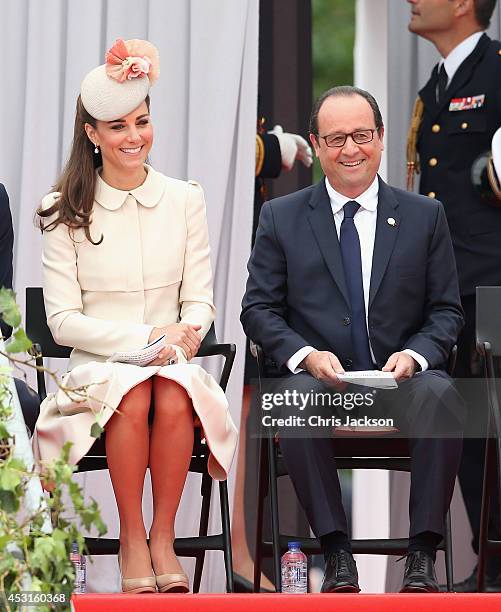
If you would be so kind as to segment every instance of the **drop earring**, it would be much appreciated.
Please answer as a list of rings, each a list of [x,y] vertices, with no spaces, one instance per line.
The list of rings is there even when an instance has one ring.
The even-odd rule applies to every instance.
[[[94,152],[96,155],[99,154],[99,148],[98,144],[95,144]]]

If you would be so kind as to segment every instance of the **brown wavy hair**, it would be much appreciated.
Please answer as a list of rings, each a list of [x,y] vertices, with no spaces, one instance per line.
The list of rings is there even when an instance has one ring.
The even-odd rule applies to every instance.
[[[62,223],[72,230],[83,228],[87,239],[94,245],[102,243],[103,235],[97,242],[93,241],[90,233],[96,181],[96,169],[102,165],[102,159],[101,152],[94,154],[94,146],[86,134],[85,127],[86,122],[96,128],[96,120],[85,110],[79,94],[77,100],[73,140],[69,157],[61,175],[51,191],[60,192],[61,196],[48,208],[44,209],[40,206],[37,210],[38,224],[42,231],[49,231],[54,229]],[[48,223],[43,220],[57,213],[57,217]],[[145,100],[149,111],[150,105],[150,100],[148,95]]]

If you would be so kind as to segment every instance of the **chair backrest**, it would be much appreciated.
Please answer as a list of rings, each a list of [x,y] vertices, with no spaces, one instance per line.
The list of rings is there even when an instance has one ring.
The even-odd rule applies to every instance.
[[[33,344],[38,344],[42,347],[44,357],[65,358],[69,358],[72,348],[56,344],[48,326],[43,295],[43,289],[40,287],[28,287],[26,290],[26,332]]]
[[[40,287],[27,287],[26,292],[26,332],[31,341],[35,344],[39,344],[42,348],[44,357],[65,358],[69,358],[72,348],[56,344],[48,327],[43,295],[43,289]],[[203,340],[199,351],[196,357],[204,357],[212,355],[222,355],[226,357],[234,350],[232,345],[224,345],[218,344],[214,323],[213,323]]]
[[[203,340],[200,347],[197,357],[202,357],[210,355],[214,353],[212,351],[218,344],[214,323],[213,322],[210,328]]]
[[[501,286],[485,286],[476,288],[476,337],[477,345],[487,342],[491,345],[491,352],[494,357],[501,356]]]

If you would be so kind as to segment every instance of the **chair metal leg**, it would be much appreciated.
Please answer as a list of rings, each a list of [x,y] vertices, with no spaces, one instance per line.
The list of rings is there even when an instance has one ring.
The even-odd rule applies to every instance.
[[[268,447],[267,438],[261,437],[259,444],[259,461],[258,472],[257,495],[257,506],[256,529],[255,544],[254,567],[254,592],[260,592],[261,564],[262,560],[263,528],[264,504],[267,491],[268,475]]]
[[[280,537],[279,527],[278,504],[277,461],[275,442],[273,437],[268,437],[268,453],[270,468],[269,472],[270,484],[270,492],[269,490],[271,513],[272,545],[273,549],[273,561],[275,580],[275,587],[277,592],[281,592],[281,560]]]
[[[451,519],[450,508],[447,512],[445,522],[445,532],[444,536],[445,546],[445,563],[446,573],[447,591],[452,593],[454,584],[453,569],[452,539]]]
[[[495,456],[494,441],[491,437],[486,438],[486,444],[484,470],[484,477],[482,495],[480,524],[479,535],[479,547],[477,569],[477,588],[478,592],[483,592],[485,588],[485,577],[486,563],[488,551],[488,525],[490,506],[490,490],[493,472],[492,469],[492,462]]]
[[[220,502],[222,530],[224,549],[223,548],[226,576],[226,589],[228,593],[232,593],[234,590],[231,539],[230,516],[228,496],[227,481],[220,481],[219,484]]]
[[[202,477],[201,491],[202,499],[202,503],[200,517],[199,532],[199,536],[206,536],[208,532],[208,527],[210,512],[210,506],[212,490],[212,479],[206,472]],[[198,593],[199,592],[205,557],[205,550],[201,550],[196,557],[196,561],[193,584],[193,592]]]

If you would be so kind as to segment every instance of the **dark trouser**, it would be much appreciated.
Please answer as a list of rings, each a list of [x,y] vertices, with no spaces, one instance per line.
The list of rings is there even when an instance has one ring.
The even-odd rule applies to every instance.
[[[410,525],[410,537],[428,530],[443,535],[445,515],[450,504],[461,454],[462,442],[461,433],[464,416],[464,405],[451,380],[444,372],[426,371],[399,385],[397,390],[377,391],[375,405],[370,408],[359,408],[358,413],[393,415],[397,428],[408,437],[411,457]],[[283,427],[279,429],[280,445],[288,471],[299,499],[308,517],[311,526],[317,537],[336,531],[348,532],[335,460],[335,442],[332,438],[332,427],[310,429],[305,431]],[[281,383],[281,389],[294,389],[306,393],[310,391],[321,393],[326,391],[325,386],[305,372],[286,379]],[[317,406],[308,405],[301,413],[308,421],[308,414],[318,412]],[[290,408],[282,409],[282,417],[292,413]],[[352,387],[364,393],[369,389],[362,387]]]
[[[467,428],[471,430],[475,427],[479,428],[479,422],[481,418],[485,427],[487,420],[487,398],[485,385],[468,385],[468,379],[484,377],[479,355],[475,352],[475,332],[476,322],[475,318],[476,306],[475,296],[462,296],[462,303],[465,313],[465,325],[458,340],[458,356],[455,375],[459,379],[465,379],[465,384],[459,386],[459,390],[463,393],[468,412],[467,417]],[[485,451],[485,438],[464,438],[463,452],[459,472],[459,480],[466,509],[473,536],[472,545],[474,551],[478,554],[478,545]],[[489,524],[489,537],[493,539],[501,539],[501,534],[495,525],[495,518],[499,513],[499,500],[495,489],[491,504],[491,508]],[[501,571],[501,557],[491,556],[488,562],[488,574],[497,576]]]
[[[22,411],[25,423],[31,434],[33,434],[36,421],[38,417],[39,413],[40,402],[38,394],[29,387],[24,381],[14,378],[15,385]]]

